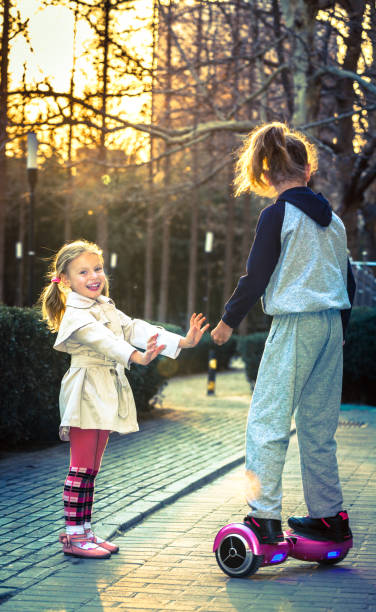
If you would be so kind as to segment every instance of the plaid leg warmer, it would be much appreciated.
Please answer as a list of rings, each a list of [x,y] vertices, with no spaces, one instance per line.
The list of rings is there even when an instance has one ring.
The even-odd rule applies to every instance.
[[[83,468],[70,466],[68,475],[65,481],[63,495],[65,521],[66,525],[83,525],[85,520],[85,509],[87,488],[90,484],[90,478],[93,470],[87,468]]]
[[[98,472],[98,471],[94,470],[90,470],[91,474],[88,474],[88,483],[86,489],[85,503],[84,512],[84,522],[91,523],[92,510],[94,499],[94,494],[95,478]]]

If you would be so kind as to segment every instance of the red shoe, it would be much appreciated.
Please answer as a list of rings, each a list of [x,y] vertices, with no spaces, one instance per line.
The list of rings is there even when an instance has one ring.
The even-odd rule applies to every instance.
[[[99,558],[103,559],[108,558],[112,555],[109,550],[105,549],[93,542],[88,540],[85,534],[77,534],[71,535],[63,533],[59,535],[59,540],[63,545],[63,553],[67,555],[86,558]]]
[[[91,530],[86,530],[85,528],[85,536],[87,540],[87,541],[92,542],[111,553],[117,553],[119,550],[119,546],[116,545],[112,543],[101,539],[96,536],[95,535]]]

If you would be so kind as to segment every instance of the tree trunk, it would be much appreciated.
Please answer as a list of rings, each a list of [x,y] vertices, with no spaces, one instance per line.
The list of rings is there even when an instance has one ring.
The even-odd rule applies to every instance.
[[[243,196],[243,220],[242,224],[244,229],[242,237],[241,246],[241,256],[242,266],[239,271],[241,275],[245,273],[245,267],[246,263],[249,253],[252,241],[251,233],[252,211],[252,203],[253,195]],[[246,335],[248,330],[248,322],[246,316],[241,323],[238,330],[240,335]]]
[[[191,217],[190,232],[189,255],[188,283],[187,292],[187,328],[189,325],[189,318],[196,308],[197,263],[198,255],[198,214],[200,203],[199,188],[195,186],[191,204]],[[200,0],[198,8],[198,16],[196,40],[196,62],[197,68],[196,70],[198,78],[200,78],[200,69],[202,36],[202,3]],[[195,181],[199,171],[199,152],[198,145],[193,145],[192,157],[193,175]],[[196,127],[199,120],[200,98],[200,93],[197,84],[195,89],[196,95],[196,101],[193,120],[194,127]]]
[[[17,306],[22,307],[24,302],[23,295],[24,271],[24,251],[21,257],[17,259],[17,279],[16,296],[15,305]],[[24,201],[21,197],[19,205],[19,213],[18,236],[18,242],[22,245],[24,245],[25,233],[25,214]]]
[[[169,282],[170,245],[170,235],[171,221],[170,217],[166,215],[163,220],[162,239],[162,254],[161,265],[160,288],[158,315],[158,321],[166,323],[167,313]],[[169,182],[166,178],[165,185],[169,185]]]
[[[149,143],[149,152],[150,158],[148,179],[149,181],[149,196],[147,212],[146,227],[145,260],[144,283],[144,318],[149,320],[153,319],[153,258],[154,236],[154,165],[153,161],[154,153],[154,139],[151,133]],[[156,59],[157,28],[158,12],[158,5],[157,0],[154,0],[153,5],[152,40],[152,67],[151,98],[150,121],[152,124],[154,120],[154,93],[155,81]]]
[[[342,199],[344,211],[342,217],[347,229],[349,249],[355,258],[362,254],[358,252],[359,234],[362,230],[362,223],[359,224],[359,213],[363,205],[364,192],[358,192],[356,181],[352,180],[356,157],[354,150],[354,132],[353,119],[351,116],[340,120],[339,125],[337,166],[341,182]],[[352,0],[343,4],[344,8],[352,13],[349,21],[350,32],[346,38],[347,46],[342,68],[356,73],[361,52],[363,23],[365,7],[365,0]],[[337,83],[337,104],[338,114],[345,113],[352,110],[356,99],[353,80],[344,78]]]
[[[274,27],[275,36],[278,41],[276,49],[277,52],[279,65],[285,64],[285,54],[282,40],[280,40],[282,35],[281,24],[281,14],[278,0],[272,0],[273,25]],[[282,86],[284,90],[286,98],[287,113],[286,113],[288,120],[292,115],[294,106],[293,95],[290,72],[287,67],[282,71],[281,76]]]
[[[234,288],[233,283],[233,268],[232,264],[233,260],[234,240],[235,206],[235,201],[232,192],[232,183],[233,173],[231,165],[227,171],[228,179],[227,214],[226,224],[225,245],[224,270],[224,275],[223,298],[224,302],[227,302]]]
[[[5,230],[7,199],[7,170],[6,149],[7,137],[8,115],[8,76],[9,54],[10,7],[10,0],[4,0],[3,9],[3,28],[1,40],[0,88],[0,303],[4,302],[4,273],[5,251]]]
[[[150,161],[149,170],[149,196],[147,212],[146,227],[145,253],[144,290],[145,294],[144,299],[144,319],[150,320],[153,319],[153,254],[154,232],[154,213],[153,190],[153,163]],[[153,138],[151,135],[150,140],[150,154],[151,160],[153,155]]]
[[[235,200],[233,194],[233,168],[231,162],[228,168],[228,186],[226,231],[225,244],[224,279],[223,298],[226,303],[234,288],[233,284],[233,271],[234,241],[235,219]],[[240,45],[239,34],[240,2],[237,0],[236,4],[233,28],[232,27],[233,45],[233,71],[234,75],[232,87],[232,104],[235,105],[239,96],[238,70],[239,62],[239,49]],[[230,134],[229,143],[234,144],[234,137]],[[237,119],[237,113],[235,113],[233,118]]]
[[[75,71],[76,67],[76,45],[78,8],[76,8],[74,16],[73,47],[73,62],[70,83],[69,117],[70,119],[68,135],[68,171],[67,169],[68,189],[65,199],[64,216],[64,240],[67,241],[71,240],[72,232],[72,216],[73,204],[74,182],[74,177],[72,165],[73,120],[74,116],[74,104],[73,100],[74,96]]]
[[[21,196],[19,203],[18,228],[18,242],[21,246],[21,256],[17,260],[17,281],[15,305],[21,307],[24,305],[24,293],[23,288],[24,284],[25,264],[25,254],[26,222],[25,200]],[[26,149],[26,140],[24,137],[21,141],[20,146],[22,153],[22,158],[23,162],[20,166],[19,180],[22,185],[25,181],[25,172],[27,152]],[[22,124],[25,124],[25,103],[22,104]],[[23,78],[24,89],[26,90],[26,66],[25,68]]]
[[[281,5],[286,25],[293,36],[291,43],[292,47],[290,59],[292,69],[293,87],[293,109],[292,122],[294,126],[298,126],[303,125],[312,118],[312,110],[310,106],[313,99],[312,91],[309,92],[310,84],[309,78],[312,71],[312,67],[311,57],[314,51],[314,38],[316,23],[315,19],[318,11],[318,2],[309,0],[281,0]]]
[[[108,68],[109,56],[109,29],[111,5],[111,0],[106,0],[104,4],[104,23],[103,46],[103,65],[101,105],[101,130],[100,134],[99,161],[105,161],[107,156],[106,145],[106,124],[107,102]],[[104,198],[102,205],[98,206],[96,219],[97,223],[97,241],[103,252],[105,267],[108,267],[109,261],[108,238],[108,216],[107,203]],[[102,175],[100,170],[99,175]]]
[[[158,321],[165,322],[167,318],[167,312],[169,285],[170,246],[171,214],[169,208],[170,202],[167,201],[167,213],[165,212],[163,216],[162,243],[160,283],[160,287],[158,311]],[[165,125],[169,129],[171,118],[171,85],[172,77],[171,73],[172,35],[171,29],[172,19],[172,11],[171,0],[169,0],[167,11],[167,25],[166,56],[166,83],[165,106]],[[169,155],[167,155],[164,164],[164,185],[167,192],[171,181],[171,161]],[[170,147],[167,143],[165,147],[167,154]]]

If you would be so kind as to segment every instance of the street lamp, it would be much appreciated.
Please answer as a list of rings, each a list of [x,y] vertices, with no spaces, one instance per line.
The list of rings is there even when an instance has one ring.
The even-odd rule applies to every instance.
[[[116,269],[118,260],[118,256],[117,253],[113,252],[110,255],[110,262],[111,276],[112,286],[114,287],[115,282],[114,281],[114,273]]]
[[[110,258],[110,268],[112,269],[116,269],[117,265],[117,253],[112,252]]]
[[[212,253],[214,236],[213,232],[207,230],[205,237],[205,245],[204,249],[206,258],[206,289],[205,302],[207,319],[209,319],[209,305],[210,283],[210,254]],[[209,348],[208,370],[207,391],[207,395],[215,395],[215,387],[217,363],[215,348]]]
[[[205,253],[211,253],[213,248],[213,242],[214,236],[213,232],[209,231],[207,231],[205,237]]]
[[[23,249],[23,245],[22,241],[17,241],[15,244],[15,255],[17,262],[17,280],[16,301],[16,305],[21,306],[23,305],[22,294],[22,267]]]
[[[28,303],[30,307],[33,303],[34,281],[34,258],[35,254],[34,235],[34,219],[35,197],[35,188],[37,181],[37,158],[38,142],[35,133],[31,132],[27,135],[27,171],[29,187],[30,191],[29,206],[28,233]]]
[[[204,246],[206,270],[206,291],[204,299],[205,303],[206,316],[209,320],[209,305],[210,283],[210,255],[213,249],[213,243],[214,235],[212,231],[207,231],[205,237],[205,246]]]

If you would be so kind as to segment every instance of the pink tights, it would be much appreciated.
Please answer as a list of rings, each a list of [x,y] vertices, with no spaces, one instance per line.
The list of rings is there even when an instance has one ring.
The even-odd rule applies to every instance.
[[[64,486],[63,498],[64,504],[64,512],[66,525],[77,526],[91,521],[91,516],[94,497],[94,488],[95,478],[100,468],[101,462],[110,432],[107,430],[85,429],[70,427],[70,434],[71,458],[69,471]]]

